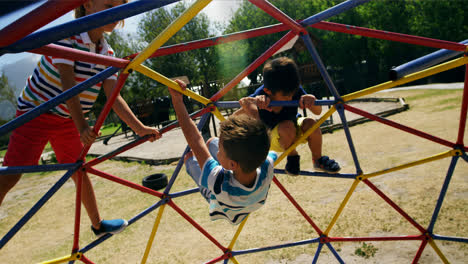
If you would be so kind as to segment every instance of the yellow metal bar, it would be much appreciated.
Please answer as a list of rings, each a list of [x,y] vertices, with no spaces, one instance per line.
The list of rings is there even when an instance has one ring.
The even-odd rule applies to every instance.
[[[149,253],[150,249],[151,251],[152,244],[162,217],[163,212],[165,208],[166,204],[163,204],[159,209],[152,231],[150,235],[144,255],[141,263],[143,264],[146,263]]]
[[[229,259],[235,264],[239,264],[239,262],[234,258],[236,257],[233,257]]]
[[[388,173],[396,171],[423,164],[430,162],[448,157],[455,156],[457,152],[457,150],[451,150],[446,152],[445,152],[426,158],[413,162],[405,164],[395,167],[363,175],[363,179],[366,179]]]
[[[247,221],[247,220],[250,215],[246,215],[248,216],[242,221],[237,230],[231,242],[228,247],[228,249],[233,250],[231,249],[235,246],[234,245],[242,230]]]
[[[435,251],[444,263],[448,264],[450,263],[443,253],[441,251],[437,246],[432,238],[430,238],[429,241],[428,241],[431,246]]]
[[[358,185],[360,181],[361,180],[356,179],[353,183],[351,187],[341,204],[333,218],[329,225],[324,233],[327,237],[331,229],[334,225],[338,219],[339,216],[343,210],[345,206],[349,200],[352,194]]]
[[[306,139],[318,128],[319,128],[321,124],[325,122],[336,110],[335,106],[333,106],[309,129],[298,139],[287,149],[279,156],[274,165],[277,166],[290,152],[296,148],[299,143],[300,142]]]
[[[198,0],[192,5],[164,30],[151,42],[147,48],[142,51],[139,55],[132,60],[126,68],[124,72],[127,73],[129,69],[132,69],[139,65],[148,58],[165,43],[174,35],[186,24],[202,10],[205,6],[209,4],[212,0]]]
[[[462,57],[445,63],[405,76],[395,81],[391,81],[380,84],[357,92],[351,93],[347,95],[342,96],[342,98],[345,102],[351,100],[367,95],[383,90],[398,86],[407,83],[429,76],[448,70],[454,68],[461,66],[468,63],[468,57]]]
[[[174,81],[162,75],[147,67],[143,65],[136,65],[135,70],[169,87],[178,91],[183,94],[188,96],[193,99],[205,105],[206,105],[212,102],[208,99],[195,93],[194,92],[189,90],[185,90],[183,91],[178,84]]]
[[[49,264],[62,263],[77,260],[81,258],[82,253],[75,253],[69,256],[66,256],[43,262],[40,262],[40,264]]]
[[[226,120],[225,118],[221,113],[217,107],[216,107],[214,111],[213,110],[213,114],[221,121],[225,121]]]

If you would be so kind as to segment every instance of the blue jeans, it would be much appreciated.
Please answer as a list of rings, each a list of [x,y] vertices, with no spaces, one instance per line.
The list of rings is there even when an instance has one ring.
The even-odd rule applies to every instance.
[[[210,190],[206,188],[199,185],[201,174],[202,172],[199,164],[195,156],[193,155],[192,157],[188,158],[185,162],[186,171],[192,178],[195,182],[199,188],[201,193],[205,199],[209,202],[211,194]],[[207,146],[209,150],[211,156],[218,162],[217,155],[219,148],[219,138],[213,138],[209,143]]]

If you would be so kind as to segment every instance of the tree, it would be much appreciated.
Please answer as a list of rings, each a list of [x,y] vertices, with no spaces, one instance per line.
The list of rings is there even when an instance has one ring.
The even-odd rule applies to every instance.
[[[0,102],[7,101],[13,104],[14,106],[16,103],[16,97],[14,93],[14,87],[12,87],[9,83],[7,76],[3,73],[0,76]]]

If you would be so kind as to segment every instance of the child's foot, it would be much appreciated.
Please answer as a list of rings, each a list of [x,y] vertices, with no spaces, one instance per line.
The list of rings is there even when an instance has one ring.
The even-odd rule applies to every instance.
[[[335,173],[339,172],[341,168],[340,167],[338,163],[335,160],[331,159],[330,160],[328,156],[322,156],[322,157],[315,161],[314,164],[314,168],[317,170],[319,170],[330,173]]]
[[[299,175],[300,171],[300,157],[299,155],[295,155],[293,156],[287,156],[287,162],[285,167],[285,171],[288,175],[295,176]]]
[[[102,220],[101,223],[100,227],[97,231],[92,225],[91,228],[95,235],[99,238],[109,233],[112,234],[116,234],[121,232],[125,229],[128,224],[127,220],[121,219],[114,219],[112,220]]]

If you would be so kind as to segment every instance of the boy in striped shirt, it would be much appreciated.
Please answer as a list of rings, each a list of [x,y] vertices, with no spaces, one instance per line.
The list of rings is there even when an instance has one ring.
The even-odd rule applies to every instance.
[[[242,222],[248,214],[260,208],[265,202],[273,176],[274,163],[277,158],[276,152],[269,152],[270,142],[267,128],[262,122],[244,115],[229,118],[220,124],[220,138],[212,138],[205,143],[195,124],[190,118],[183,102],[181,94],[173,89],[169,89],[180,126],[189,145],[193,152],[188,153],[184,158],[187,172],[192,177],[199,187],[202,194],[210,205],[210,216],[212,220],[225,219],[234,225]],[[185,83],[177,81],[181,88],[185,90]]]

